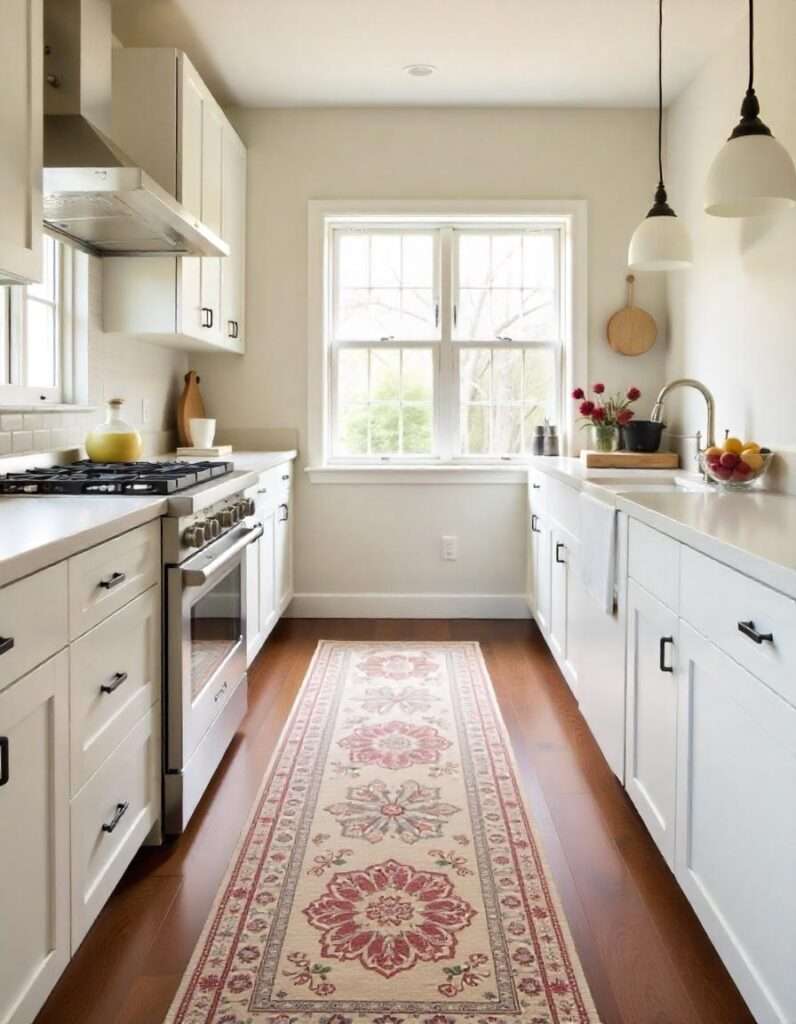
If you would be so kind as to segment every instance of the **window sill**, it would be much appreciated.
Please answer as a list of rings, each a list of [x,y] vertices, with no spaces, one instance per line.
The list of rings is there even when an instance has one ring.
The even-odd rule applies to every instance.
[[[358,484],[381,485],[406,484],[458,485],[467,484],[526,484],[528,477],[528,464],[507,464],[474,465],[462,464],[422,465],[355,465],[311,466],[304,469],[313,484]]]

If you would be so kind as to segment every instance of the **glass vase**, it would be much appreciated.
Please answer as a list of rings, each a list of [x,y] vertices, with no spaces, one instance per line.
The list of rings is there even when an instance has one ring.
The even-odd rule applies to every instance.
[[[592,424],[592,436],[593,450],[601,452],[610,452],[617,451],[620,446],[620,432],[618,427],[614,425]]]
[[[121,418],[121,408],[124,402],[120,399],[112,399],[107,404],[106,418],[105,422],[95,427],[86,438],[85,445],[87,456],[93,462],[133,462],[141,458],[143,447],[142,438],[136,429]]]

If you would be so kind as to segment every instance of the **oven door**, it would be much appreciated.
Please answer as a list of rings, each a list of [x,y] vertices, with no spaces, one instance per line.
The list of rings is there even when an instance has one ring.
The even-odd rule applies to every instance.
[[[246,549],[263,534],[262,524],[239,526],[182,564],[167,568],[168,606],[167,610],[168,650],[167,681],[167,739],[166,766],[168,771],[181,771],[212,724],[218,717],[246,671]]]

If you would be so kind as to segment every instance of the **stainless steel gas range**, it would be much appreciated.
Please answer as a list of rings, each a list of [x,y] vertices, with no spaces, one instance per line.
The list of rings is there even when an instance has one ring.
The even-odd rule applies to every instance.
[[[255,486],[251,474],[234,474],[169,499],[169,511],[163,522],[164,587],[166,614],[166,725],[165,734],[164,821],[167,834],[182,832],[238,728],[247,708],[246,645],[246,548],[262,535],[263,526],[253,518]]]
[[[247,707],[246,644],[246,548],[261,536],[264,528],[253,516],[257,474],[235,471],[232,462],[157,461],[149,463],[115,464],[72,463],[26,468],[0,477],[0,494],[31,495],[76,495],[165,496],[168,508],[162,522],[164,674],[164,831],[168,834],[182,833],[241,722]]]

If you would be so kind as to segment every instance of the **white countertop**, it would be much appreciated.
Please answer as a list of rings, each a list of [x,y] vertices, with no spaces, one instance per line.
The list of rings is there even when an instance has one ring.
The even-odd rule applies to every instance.
[[[796,598],[796,497],[754,489],[746,492],[728,492],[712,486],[705,492],[690,493],[686,491],[652,493],[632,490],[635,484],[663,483],[681,478],[695,484],[697,479],[680,471],[587,469],[578,458],[533,458],[532,467],[578,490],[584,490],[612,504],[634,518],[791,596]]]
[[[165,497],[88,496],[28,497],[0,497],[0,586],[62,560],[126,531],[163,515],[168,504]]]
[[[234,451],[229,454],[212,458],[197,456],[178,456],[174,453],[158,457],[165,459],[172,458],[187,462],[197,461],[216,462],[221,461],[232,462],[236,471],[259,473],[296,458],[298,454],[296,450],[274,451]]]
[[[168,497],[89,496],[65,495],[56,497],[0,497],[0,587],[165,514],[168,506]],[[252,473],[252,484],[257,479],[253,475],[296,458],[296,451],[274,452],[234,452],[223,459],[234,463],[236,471]]]

